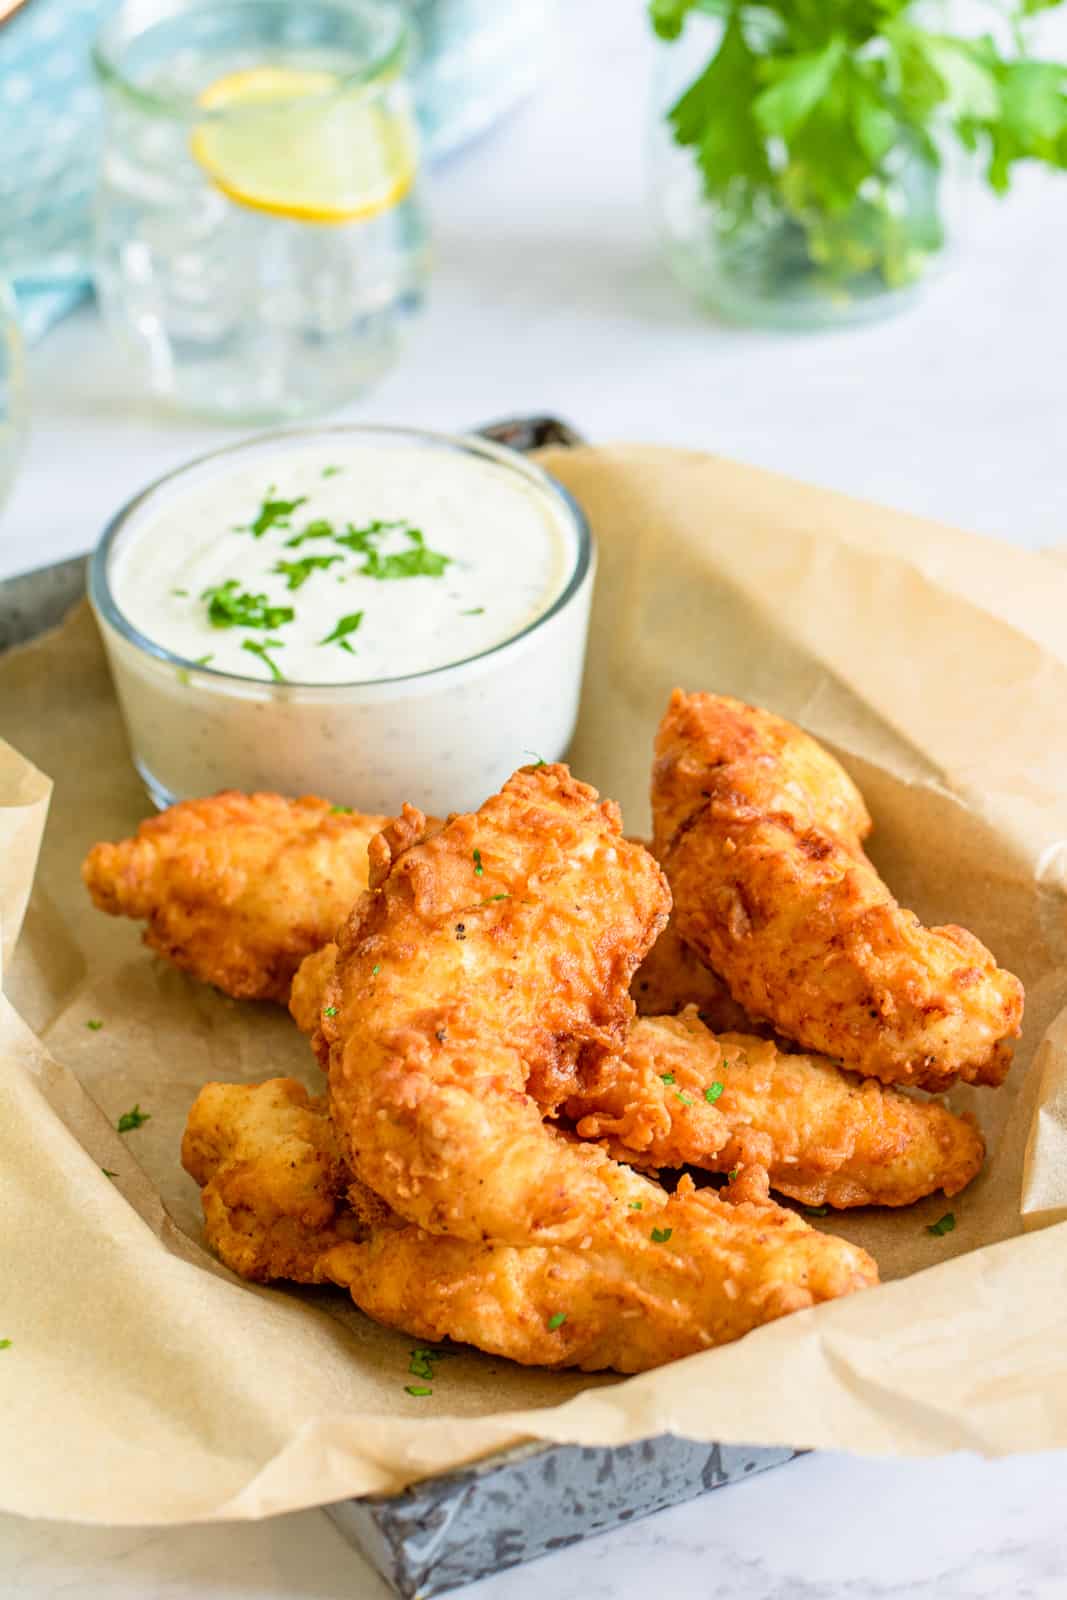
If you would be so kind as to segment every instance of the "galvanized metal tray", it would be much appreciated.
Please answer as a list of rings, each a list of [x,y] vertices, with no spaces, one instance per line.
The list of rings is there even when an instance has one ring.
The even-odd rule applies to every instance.
[[[492,1456],[470,1467],[424,1480],[398,1494],[365,1496],[325,1508],[341,1531],[404,1600],[421,1600],[537,1557],[789,1461],[795,1451],[701,1443],[666,1435],[613,1449],[527,1444]],[[56,624],[85,593],[85,556],[79,556],[0,583],[0,652],[34,638]],[[551,417],[506,421],[478,431],[520,449],[581,442],[574,431]]]

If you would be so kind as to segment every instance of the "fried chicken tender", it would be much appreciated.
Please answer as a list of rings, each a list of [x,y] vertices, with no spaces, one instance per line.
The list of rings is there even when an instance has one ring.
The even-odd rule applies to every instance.
[[[735,1000],[754,1016],[769,1019],[779,1033],[866,1076],[941,1091],[957,1080],[996,1086],[1007,1073],[1023,1010],[1023,987],[972,934],[955,925],[929,929],[898,905],[861,848],[870,824],[860,795],[842,769],[816,742],[783,719],[730,698],[675,690],[657,736],[652,788],[655,851],[671,883],[678,934],[726,981]]]
[[[634,971],[666,920],[670,895],[649,853],[622,838],[617,809],[558,765],[521,770],[475,814],[457,817],[428,839],[421,814],[410,807],[371,844],[371,886],[340,934],[337,967],[327,986],[319,1027],[328,1053],[331,1111],[343,1151],[354,1174],[403,1219],[437,1239],[429,1257],[459,1263],[461,1243],[490,1251],[495,1282],[478,1313],[474,1291],[443,1296],[456,1320],[437,1330],[522,1359],[544,1361],[542,1329],[530,1345],[508,1330],[530,1322],[521,1312],[533,1285],[559,1282],[569,1298],[566,1361],[630,1371],[732,1338],[773,1317],[875,1283],[876,1267],[863,1250],[815,1232],[767,1199],[734,1205],[683,1180],[671,1196],[604,1154],[545,1125],[542,1118],[580,1074],[618,1052],[635,1014],[627,992]],[[393,1279],[350,1277],[353,1296],[372,1315],[408,1328],[433,1299],[409,1263]],[[512,1289],[499,1328],[501,1271]],[[501,1266],[500,1246],[514,1247],[521,1260]],[[396,1245],[382,1248],[384,1273]],[[348,1251],[364,1264],[374,1252]]]
[[[686,1179],[673,1201],[659,1187],[591,1152],[634,1224],[614,1250],[476,1243],[431,1233],[405,1222],[346,1171],[323,1099],[312,1099],[294,1079],[277,1079],[255,1087],[208,1084],[192,1108],[183,1147],[183,1164],[202,1187],[207,1241],[227,1265],[248,1279],[338,1284],[374,1319],[431,1341],[449,1337],[525,1364],[639,1371],[736,1336],[761,1321],[811,1303],[834,1284],[856,1287],[850,1271],[863,1255],[813,1232],[799,1217],[767,1203],[757,1182],[747,1185],[751,1198],[732,1205],[710,1192],[695,1194]],[[711,1262],[718,1287],[710,1296],[700,1278]],[[693,1305],[706,1304],[708,1319],[696,1322]]]
[[[845,1072],[826,1058],[784,1053],[770,1040],[729,1029],[716,1037],[691,1004],[676,1016],[638,1018],[632,1025],[618,1055],[603,1057],[593,1072],[579,1066],[561,1110],[582,1139],[599,1141],[615,1159],[651,1171],[690,1165],[721,1174],[756,1165],[766,1169],[773,1189],[804,1204],[844,1208],[873,1205],[901,1207],[942,1189],[950,1197],[964,1188],[981,1170],[986,1145],[972,1115],[956,1115],[942,1105]],[[337,959],[336,945],[308,957],[294,981],[290,1009],[325,1064],[328,1051],[319,1025],[326,992]]]
[[[639,1015],[655,1017],[677,1014],[689,1005],[695,1005],[702,1019],[713,1032],[759,1032],[759,1027],[733,998],[726,984],[679,935],[673,916],[635,975],[630,989]]]
[[[765,1168],[773,1189],[804,1204],[844,1208],[869,1205],[902,1206],[942,1189],[950,1197],[965,1187],[981,1168],[986,1147],[974,1120],[875,1081],[857,1079],[821,1057],[782,1053],[772,1041],[733,1032],[714,1037],[691,1006],[676,1017],[644,1018],[634,1023],[621,1056],[602,1063],[598,1072],[563,1108],[581,1137],[602,1140],[618,1159],[653,1169],[691,1165],[722,1173],[756,1164]]]
[[[105,912],[148,921],[144,942],[183,970],[237,998],[288,1000],[292,978],[303,958],[330,940],[368,882],[368,844],[387,819],[344,810],[313,796],[292,801],[275,794],[226,791],[212,797],[179,803],[141,824],[134,837],[116,844],[98,843],[85,859],[81,873],[95,904]]]

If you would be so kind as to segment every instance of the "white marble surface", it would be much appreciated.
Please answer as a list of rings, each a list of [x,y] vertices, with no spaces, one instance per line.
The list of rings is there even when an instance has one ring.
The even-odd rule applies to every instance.
[[[631,437],[700,445],[1036,547],[1067,538],[1063,476],[1067,323],[1062,312],[1063,261],[1067,258],[1067,182],[1032,174],[1006,204],[976,199],[965,261],[910,317],[859,332],[792,339],[725,329],[694,315],[659,266],[642,190],[642,121],[649,52],[638,5],[618,0],[568,0],[546,92],[488,142],[453,163],[436,186],[438,265],[431,307],[404,364],[351,416],[453,426],[536,409],[559,412],[596,438]],[[471,1600],[592,1600],[666,1590],[682,1598],[727,1594],[734,1600],[973,1600],[1004,1595],[1036,1600],[1067,1595],[1067,1457],[889,1463],[815,1456],[473,1588]],[[5,1600],[265,1600],[384,1596],[383,1586],[320,1512],[260,1524],[162,1531],[83,1529],[0,1518],[0,1595]],[[32,355],[33,432],[23,473],[0,525],[0,577],[89,547],[115,505],[158,471],[227,436],[219,430],[150,413],[126,389],[93,315],[71,319]],[[1048,22],[1051,46],[1067,51],[1067,18]]]

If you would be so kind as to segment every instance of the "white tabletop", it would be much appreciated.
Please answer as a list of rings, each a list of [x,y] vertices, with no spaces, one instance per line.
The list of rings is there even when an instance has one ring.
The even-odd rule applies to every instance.
[[[568,0],[541,96],[487,141],[453,161],[435,184],[437,266],[430,308],[402,365],[350,416],[454,428],[541,409],[565,416],[594,439],[630,438],[697,445],[1034,547],[1067,539],[1063,474],[1067,322],[1060,309],[1067,244],[1067,180],[1028,173],[1007,202],[975,196],[962,262],[908,317],[850,333],[788,337],[727,329],[697,315],[681,298],[658,258],[644,191],[642,152],[649,51],[639,7],[614,0]],[[491,1600],[643,1595],[655,1587],[685,1597],[727,1593],[739,1600],[864,1600],[868,1597],[1062,1597],[1067,1584],[1066,1457],[888,1463],[815,1456],[484,1583],[469,1594]],[[229,437],[225,431],[152,412],[126,389],[94,314],[86,310],[53,332],[31,356],[33,430],[20,481],[0,523],[0,577],[88,548],[117,504],[162,469]],[[384,1587],[318,1511],[261,1524],[163,1531],[82,1529],[0,1518],[0,1591],[7,1600],[151,1600],[254,1600],[385,1595]],[[1051,49],[1067,53],[1067,17],[1046,23]]]

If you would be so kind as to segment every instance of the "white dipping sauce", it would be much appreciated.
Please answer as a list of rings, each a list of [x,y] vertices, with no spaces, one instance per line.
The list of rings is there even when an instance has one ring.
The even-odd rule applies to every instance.
[[[558,505],[543,490],[476,458],[434,447],[347,447],[324,443],[224,468],[147,509],[114,561],[110,586],[120,610],[144,636],[190,662],[209,656],[214,669],[259,680],[274,677],[264,657],[245,646],[277,640],[266,652],[285,681],[308,684],[370,681],[420,673],[467,659],[514,637],[555,602],[575,565],[574,536]],[[217,626],[210,608],[211,594],[229,583],[221,598],[263,597],[260,607],[215,606],[216,620],[250,615],[252,622]],[[358,615],[360,621],[328,643],[339,623]]]
[[[343,427],[262,438],[217,454],[166,478],[120,513],[95,554],[89,583],[138,768],[156,804],[233,788],[318,794],[364,810],[394,814],[406,800],[436,814],[475,808],[520,764],[564,755],[575,723],[593,578],[592,550],[579,512],[537,468],[500,447],[395,430]]]

